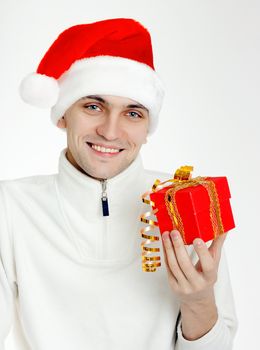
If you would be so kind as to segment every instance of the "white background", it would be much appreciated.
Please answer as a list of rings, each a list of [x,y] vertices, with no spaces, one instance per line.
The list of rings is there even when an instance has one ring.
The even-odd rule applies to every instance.
[[[235,341],[234,350],[255,349],[259,348],[257,337],[260,321],[259,254],[260,232],[259,228],[260,206],[259,176],[260,172],[259,159],[260,144],[259,140],[260,50],[260,2],[256,0],[181,1],[127,0],[94,1],[80,0],[66,1],[0,0],[0,75],[1,79],[0,96],[1,101],[0,112],[0,180],[56,172],[60,152],[66,145],[66,136],[51,123],[48,110],[39,110],[20,101],[17,88],[21,79],[36,68],[42,56],[59,33],[71,25],[91,22],[107,18],[130,17],[137,19],[148,28],[152,36],[155,66],[166,87],[166,96],[160,116],[159,128],[142,150],[145,167],[173,173],[180,165],[189,164],[194,165],[194,175],[228,176],[232,196],[232,205],[237,229],[231,231],[225,244],[228,258],[239,322],[239,328]]]

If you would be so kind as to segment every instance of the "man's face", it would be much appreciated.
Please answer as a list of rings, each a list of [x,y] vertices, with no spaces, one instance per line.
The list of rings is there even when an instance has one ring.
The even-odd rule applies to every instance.
[[[142,144],[146,143],[146,139],[148,131],[149,119],[148,110],[143,106],[137,102],[128,98],[108,95],[92,95],[82,98],[77,101],[66,111],[64,116],[59,121],[57,125],[58,127],[67,129],[67,144],[68,148],[67,155],[68,160],[79,170],[96,179],[105,179],[113,177],[121,172],[128,167],[137,156]]]

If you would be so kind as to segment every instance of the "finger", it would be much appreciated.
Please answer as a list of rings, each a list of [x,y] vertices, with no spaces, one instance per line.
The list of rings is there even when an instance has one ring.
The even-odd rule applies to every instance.
[[[200,266],[202,272],[206,279],[211,279],[216,276],[215,275],[216,267],[216,263],[209,251],[207,246],[203,240],[199,238],[197,238],[193,241],[193,245],[199,259],[198,265]]]
[[[180,233],[178,230],[173,230],[170,235],[174,248],[175,253],[177,260],[179,266],[186,278],[189,282],[194,282],[198,278],[198,274],[193,264],[187,251]]]
[[[227,235],[227,233],[226,233],[219,235],[216,239],[215,238],[209,248],[209,250],[212,256],[215,261],[219,262],[220,257],[221,255],[221,251],[225,240]]]
[[[178,282],[177,280],[171,271],[171,269],[168,262],[167,255],[166,251],[165,244],[162,244],[164,255],[164,259],[165,263],[168,276],[170,281],[171,281],[175,288],[178,288]],[[163,235],[166,233],[163,233],[162,235],[163,239],[164,239]]]
[[[164,247],[166,255],[167,263],[170,270],[170,271],[178,282],[178,283],[183,284],[183,285],[187,283],[186,277],[184,275],[180,267],[176,258],[174,250],[169,234],[169,232],[164,232],[162,236],[163,240]]]
[[[170,286],[172,287],[174,291],[178,293],[178,292],[180,288],[179,283],[171,271],[171,270],[168,263],[167,258],[167,257],[164,245],[163,244],[164,257],[167,273]]]
[[[172,274],[170,268],[167,257],[167,253],[166,251],[165,244],[166,244],[168,243],[164,243],[165,238],[166,239],[164,235],[166,234],[166,235],[170,233],[167,231],[162,234],[162,238],[163,244],[162,244],[164,255],[165,264],[167,269],[167,273],[168,271],[171,275]]]

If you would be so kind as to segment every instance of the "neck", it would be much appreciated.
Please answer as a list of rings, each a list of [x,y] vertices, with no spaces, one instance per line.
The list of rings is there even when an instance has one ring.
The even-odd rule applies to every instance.
[[[97,178],[92,176],[84,171],[85,170],[81,168],[77,163],[73,157],[69,149],[68,148],[65,154],[66,157],[71,164],[78,170],[85,175],[97,180],[102,181],[107,179],[100,178]]]

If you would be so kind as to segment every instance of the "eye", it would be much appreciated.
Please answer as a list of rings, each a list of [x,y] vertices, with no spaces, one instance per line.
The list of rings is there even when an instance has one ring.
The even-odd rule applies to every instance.
[[[100,110],[99,106],[98,106],[95,104],[88,104],[90,105],[85,105],[84,108],[91,110]]]
[[[133,119],[143,118],[144,117],[140,114],[133,111],[132,111],[130,112],[129,112],[131,117],[133,117]]]

